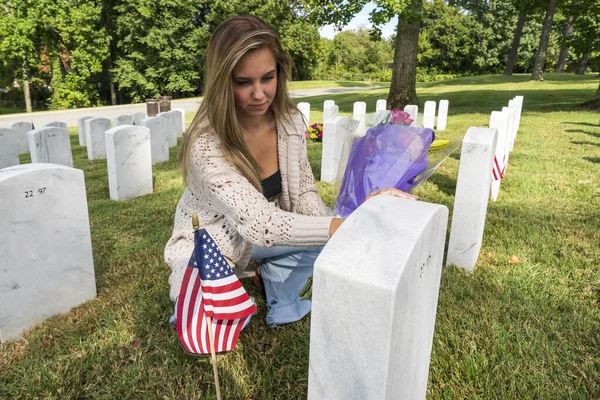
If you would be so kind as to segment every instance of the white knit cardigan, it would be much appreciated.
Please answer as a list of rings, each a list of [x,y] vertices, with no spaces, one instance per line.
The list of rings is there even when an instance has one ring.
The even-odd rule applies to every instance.
[[[197,213],[201,227],[207,230],[239,277],[250,276],[245,269],[250,259],[252,245],[267,247],[280,245],[303,246],[324,245],[328,240],[332,213],[318,196],[306,150],[305,125],[300,114],[292,114],[292,124],[282,120],[276,121],[279,168],[282,180],[282,191],[275,202],[270,202],[223,157],[220,141],[214,132],[204,132],[192,146],[187,187],[177,206],[173,232],[165,248],[164,257],[172,272],[169,278],[170,296],[174,302],[179,293],[185,270],[193,248],[192,214]]]

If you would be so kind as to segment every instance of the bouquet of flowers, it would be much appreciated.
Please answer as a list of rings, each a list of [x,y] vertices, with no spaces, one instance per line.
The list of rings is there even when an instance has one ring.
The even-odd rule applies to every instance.
[[[305,134],[307,141],[310,140],[314,142],[322,142],[323,128],[323,124],[321,123],[313,123],[313,124],[309,126]]]
[[[435,139],[435,135],[432,129],[407,126],[413,122],[408,113],[400,110],[392,110],[380,123],[367,130],[366,136],[353,138],[339,191],[336,207],[336,214],[344,218],[350,215],[364,200],[370,193],[386,187],[393,187],[406,192],[410,191],[417,183],[417,177],[427,169],[429,152]]]

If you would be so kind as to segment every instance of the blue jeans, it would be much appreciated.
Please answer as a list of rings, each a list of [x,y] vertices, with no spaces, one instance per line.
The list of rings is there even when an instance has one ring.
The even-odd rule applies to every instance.
[[[314,263],[323,248],[322,246],[308,247],[279,246],[268,248],[252,246],[251,260],[263,259],[260,269],[267,301],[267,309],[266,324],[272,327],[299,320],[311,311],[311,301],[299,299],[299,292],[313,273]]]

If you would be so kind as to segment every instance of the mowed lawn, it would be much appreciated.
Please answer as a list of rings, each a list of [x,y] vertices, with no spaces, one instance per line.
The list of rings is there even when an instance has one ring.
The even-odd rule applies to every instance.
[[[600,134],[600,113],[576,108],[579,103],[592,99],[598,86],[598,75],[546,74],[544,82],[528,82],[529,75],[472,77],[418,85],[420,111],[425,100],[449,99],[448,130],[436,132],[438,139],[460,139],[470,126],[487,126],[491,111],[502,109],[515,94],[525,96],[521,125],[497,203],[489,203],[482,248],[475,271],[470,274],[453,267],[443,269],[428,385],[429,399],[491,398],[495,399],[600,398]],[[0,398],[111,399],[115,398],[216,399],[210,358],[185,354],[168,319],[172,312],[167,283],[169,271],[161,256],[172,229],[174,211],[184,187],[176,163],[178,147],[171,150],[171,161],[154,165],[154,194],[119,203],[109,200],[106,161],[88,161],[85,149],[78,145],[76,128],[70,128],[75,167],[85,171],[98,297],[64,314],[55,316],[24,334],[22,339],[0,346]],[[246,279],[244,285],[257,302],[259,311],[241,335],[236,350],[217,356],[223,399],[303,399],[307,392],[310,319],[274,329],[266,327],[264,295]],[[460,154],[458,150],[417,192],[422,201],[445,204],[452,212]],[[374,112],[376,100],[387,96],[387,90],[377,89],[297,100],[312,103],[311,122],[321,121],[323,100],[334,99],[342,114],[350,115],[354,101],[367,101],[367,112]],[[309,157],[318,178],[321,144],[309,144]],[[332,186],[318,182],[320,194],[331,203]],[[370,338],[359,344],[368,347]]]

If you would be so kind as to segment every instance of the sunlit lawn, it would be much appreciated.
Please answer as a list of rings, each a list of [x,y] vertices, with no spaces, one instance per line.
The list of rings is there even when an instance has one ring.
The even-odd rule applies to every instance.
[[[547,74],[541,83],[528,82],[528,76],[483,76],[419,85],[419,108],[425,100],[449,99],[448,130],[436,132],[439,138],[460,138],[470,126],[486,126],[491,111],[501,109],[514,95],[525,95],[521,126],[497,203],[489,203],[482,249],[475,272],[469,274],[452,267],[443,270],[427,394],[430,399],[496,398],[501,399],[600,398],[600,113],[577,110],[576,105],[592,98],[599,84],[596,75]],[[65,314],[56,316],[26,333],[22,339],[0,346],[0,398],[149,398],[216,399],[209,358],[185,354],[168,319],[173,307],[168,297],[168,269],[161,256],[171,232],[175,207],[184,188],[176,166],[177,147],[171,150],[171,160],[154,166],[154,194],[124,202],[109,201],[105,161],[88,161],[84,148],[78,146],[76,130],[71,128],[75,167],[85,170],[98,297]],[[236,350],[218,357],[223,399],[306,399],[310,319],[274,329],[266,327],[264,298],[261,292],[245,280],[246,289],[257,300],[259,312],[242,334]],[[452,214],[459,154],[454,155],[417,192],[423,201],[445,204]],[[343,114],[350,115],[354,101],[367,101],[368,112],[374,112],[375,100],[386,97],[387,89],[300,99],[312,103],[311,122],[321,121],[323,100],[333,98]],[[309,144],[309,156],[317,177],[319,172],[321,144]],[[318,182],[321,195],[331,202],[331,185]],[[506,260],[515,255],[521,262],[512,264]]]

